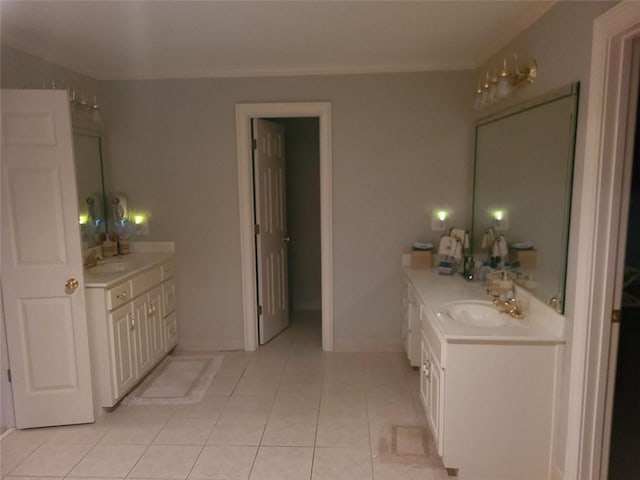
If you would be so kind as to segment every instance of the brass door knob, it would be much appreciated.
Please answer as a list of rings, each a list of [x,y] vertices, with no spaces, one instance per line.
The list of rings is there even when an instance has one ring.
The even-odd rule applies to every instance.
[[[66,281],[65,286],[67,293],[73,293],[79,286],[79,282],[76,278],[71,278]]]

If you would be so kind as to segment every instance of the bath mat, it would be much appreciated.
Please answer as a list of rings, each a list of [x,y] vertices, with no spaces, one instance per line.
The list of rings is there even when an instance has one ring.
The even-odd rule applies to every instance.
[[[173,355],[165,358],[140,385],[136,388],[123,400],[123,404],[127,405],[160,404],[187,404],[200,402],[222,362],[222,355],[214,356],[205,356]]]
[[[443,468],[440,457],[437,454],[437,449],[430,432],[426,426],[412,425],[387,425],[380,430],[380,434],[378,440],[378,451],[377,457],[380,462],[385,463],[392,463],[420,467],[424,467]]]

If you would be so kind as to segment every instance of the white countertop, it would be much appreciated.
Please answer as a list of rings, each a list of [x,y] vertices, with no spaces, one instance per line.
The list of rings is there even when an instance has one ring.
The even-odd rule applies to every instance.
[[[434,325],[448,342],[455,343],[465,342],[482,343],[490,342],[535,343],[564,343],[564,317],[556,312],[521,288],[516,287],[516,296],[523,304],[525,317],[520,320],[509,318],[507,324],[497,327],[476,327],[457,322],[446,315],[438,314],[439,307],[450,302],[462,300],[490,300],[483,283],[478,281],[466,281],[459,275],[439,275],[436,269],[417,269],[404,266],[405,274],[417,292],[424,306],[432,313],[430,317]]]
[[[153,253],[134,253],[110,257],[99,263],[100,264],[112,262],[127,262],[131,264],[131,268],[123,271],[97,273],[90,268],[84,268],[84,279],[86,288],[109,288],[128,279],[149,268],[160,264],[173,257],[173,253],[169,252],[155,252]]]

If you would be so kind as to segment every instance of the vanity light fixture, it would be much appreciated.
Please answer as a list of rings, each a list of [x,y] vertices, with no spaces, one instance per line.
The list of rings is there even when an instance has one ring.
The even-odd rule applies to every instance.
[[[449,216],[447,210],[434,210],[432,217],[431,228],[432,231],[446,231],[446,221]]]
[[[521,70],[518,64],[518,56],[513,53],[514,63],[514,68],[510,69],[508,63],[508,57],[504,58],[501,70],[495,69],[493,75],[487,71],[484,75],[484,81],[480,83],[476,91],[476,97],[474,103],[474,109],[477,110],[487,107],[507,98],[513,94],[515,87],[528,85],[534,82],[537,76],[537,62],[534,58],[531,63],[525,66]]]

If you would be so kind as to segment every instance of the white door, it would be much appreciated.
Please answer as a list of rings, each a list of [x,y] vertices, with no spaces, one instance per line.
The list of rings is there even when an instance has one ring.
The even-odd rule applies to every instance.
[[[1,254],[2,288],[17,428],[23,428],[93,422],[93,413],[91,384],[76,187],[69,106],[66,91],[1,90],[2,118]]]
[[[284,129],[281,125],[261,119],[253,119],[255,205],[256,222],[259,226],[256,241],[258,288],[259,316],[259,343],[264,344],[288,326],[289,319],[287,265],[287,248],[289,240],[287,233],[285,189]]]

